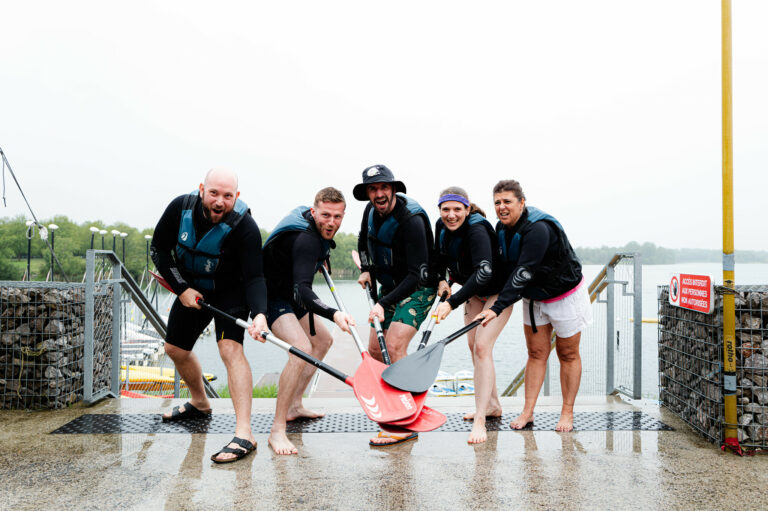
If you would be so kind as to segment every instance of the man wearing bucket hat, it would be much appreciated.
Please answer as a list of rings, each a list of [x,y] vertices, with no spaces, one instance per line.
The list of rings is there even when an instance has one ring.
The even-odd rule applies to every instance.
[[[353,195],[358,201],[369,201],[364,211],[358,242],[362,272],[357,282],[365,288],[367,283],[373,291],[379,283],[378,303],[372,308],[368,320],[373,323],[374,316],[378,317],[384,332],[386,347],[392,363],[406,356],[408,345],[428,313],[435,296],[436,278],[430,272],[430,254],[433,244],[433,236],[429,218],[423,208],[411,198],[404,195],[406,191],[404,183],[395,179],[392,171],[383,165],[374,165],[365,169],[362,174],[362,182],[354,187]],[[378,438],[371,439],[371,445],[390,445],[415,438],[415,434],[406,436],[380,434]],[[371,329],[369,340],[369,351],[376,359],[383,360],[375,331]]]

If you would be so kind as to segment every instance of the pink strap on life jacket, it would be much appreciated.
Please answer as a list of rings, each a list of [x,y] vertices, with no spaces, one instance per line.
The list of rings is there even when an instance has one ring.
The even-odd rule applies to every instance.
[[[569,296],[574,293],[580,288],[584,281],[583,275],[581,280],[575,287],[568,291],[563,294],[556,297],[544,300],[540,300],[541,302],[546,303],[550,303],[558,301],[563,299]]]

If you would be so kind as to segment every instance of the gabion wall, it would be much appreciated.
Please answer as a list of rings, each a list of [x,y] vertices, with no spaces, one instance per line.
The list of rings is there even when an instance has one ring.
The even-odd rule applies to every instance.
[[[85,286],[81,284],[35,282],[0,282],[0,408],[36,409],[45,408],[60,408],[81,400],[83,396],[83,385],[85,325]],[[94,392],[104,388],[109,389],[111,374],[112,322],[112,292],[109,286],[96,284],[101,293],[95,293],[94,338]]]
[[[659,306],[659,361],[661,402],[708,440],[717,443],[722,443],[725,422],[724,418],[723,395],[722,296],[717,297],[713,314],[705,314],[669,305],[668,286],[660,286],[658,294]],[[744,447],[768,448],[768,286],[737,286],[735,299],[736,309],[736,336],[738,427],[739,442]]]

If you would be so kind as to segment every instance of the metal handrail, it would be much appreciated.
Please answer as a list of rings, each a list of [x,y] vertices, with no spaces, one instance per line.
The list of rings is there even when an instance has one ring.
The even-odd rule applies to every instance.
[[[597,298],[600,294],[610,283],[607,277],[609,268],[614,268],[622,259],[635,256],[635,254],[623,253],[617,253],[612,258],[601,270],[589,285],[587,289],[590,299],[590,303],[594,303]],[[505,390],[503,391],[502,396],[510,396],[517,392],[524,382],[525,372],[525,365],[515,376]],[[556,336],[553,332],[550,348],[550,352],[556,348]]]
[[[112,264],[119,267],[121,278],[117,280],[120,282],[122,288],[127,291],[145,317],[162,338],[165,339],[167,334],[167,325],[160,314],[152,305],[148,297],[144,294],[139,285],[116,254],[110,250],[89,250],[89,252],[107,257]],[[214,398],[220,397],[207,379],[203,376],[202,380],[207,397]],[[178,393],[175,389],[174,397],[178,397]]]

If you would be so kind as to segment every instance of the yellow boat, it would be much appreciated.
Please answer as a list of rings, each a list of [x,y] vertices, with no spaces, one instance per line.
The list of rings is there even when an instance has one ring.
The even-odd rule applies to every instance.
[[[128,372],[129,376],[129,380],[127,386],[130,391],[146,391],[163,393],[168,391],[172,392],[174,387],[174,368],[161,367],[155,366],[135,366],[131,365]],[[126,365],[121,365],[120,379],[122,388],[126,388]],[[204,377],[210,382],[216,380],[216,376],[210,373],[204,373]],[[181,388],[187,388],[183,378],[180,382]]]

